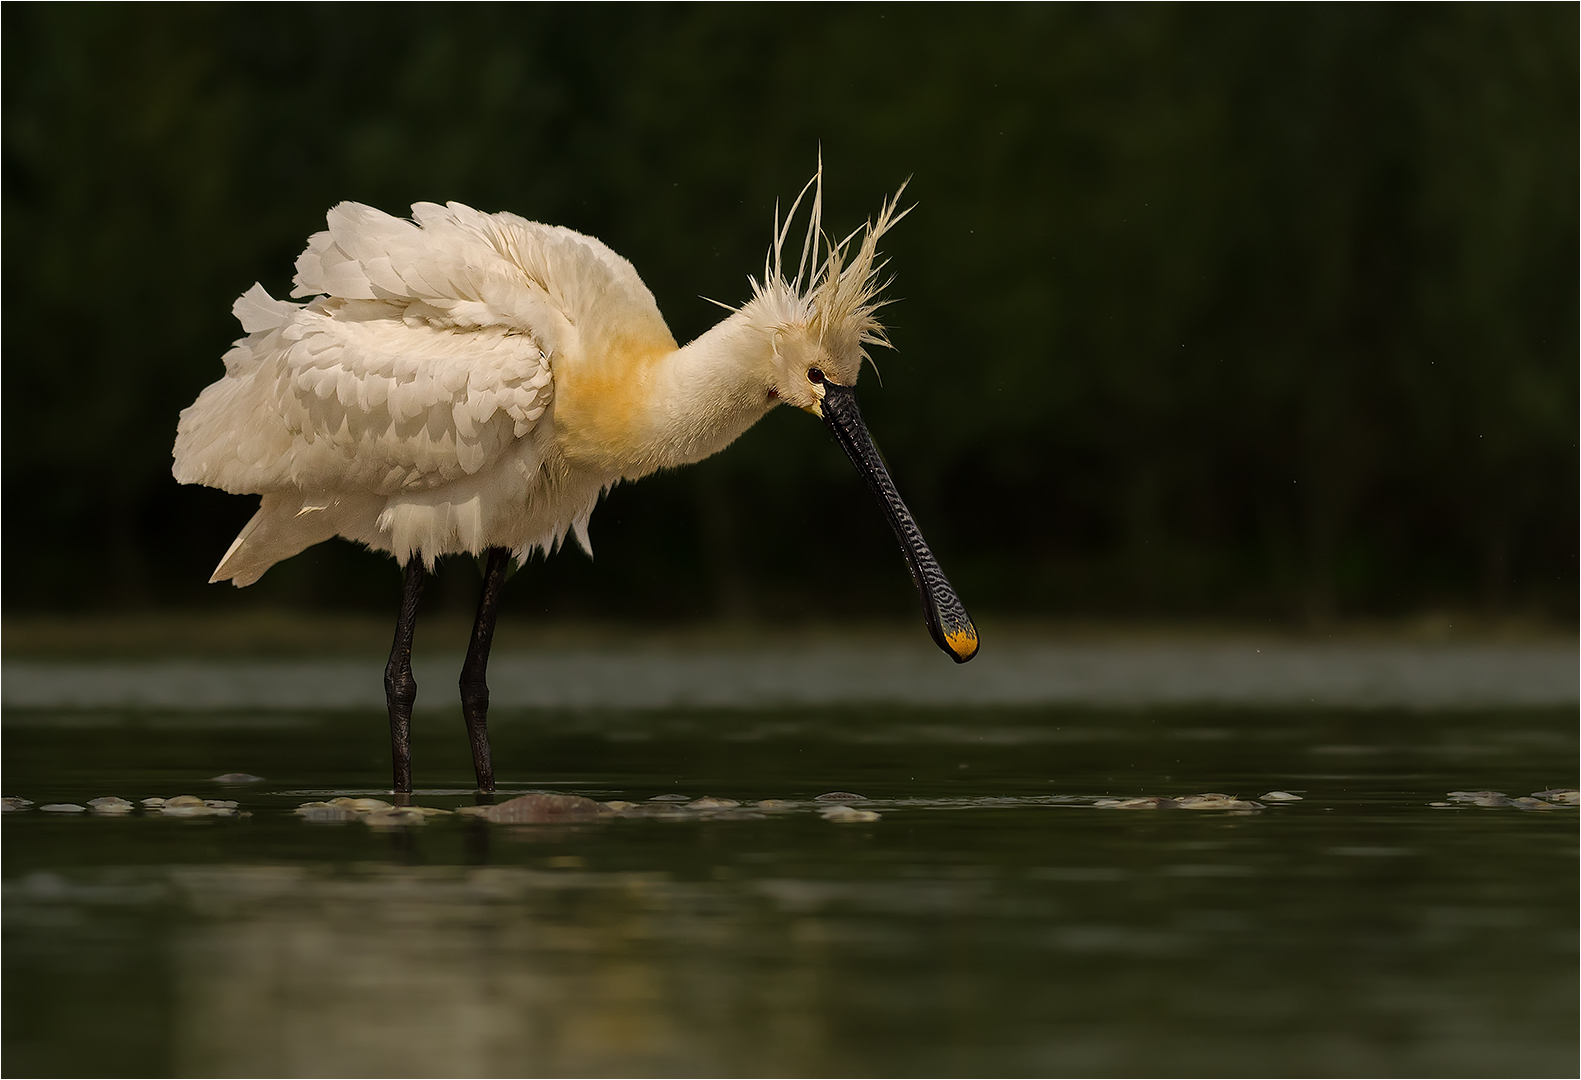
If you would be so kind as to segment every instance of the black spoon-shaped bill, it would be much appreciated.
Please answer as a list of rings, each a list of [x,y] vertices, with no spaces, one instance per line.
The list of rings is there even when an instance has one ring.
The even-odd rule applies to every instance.
[[[923,603],[930,632],[937,645],[958,663],[965,663],[978,652],[979,640],[975,626],[943,572],[899,494],[861,417],[853,388],[824,381],[823,420],[880,502],[901,546]]]

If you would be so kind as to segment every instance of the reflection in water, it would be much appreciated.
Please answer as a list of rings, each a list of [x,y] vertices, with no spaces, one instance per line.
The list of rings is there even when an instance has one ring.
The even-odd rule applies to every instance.
[[[355,875],[327,875],[296,867],[230,867],[180,873],[179,886],[203,919],[181,945],[175,1071],[191,1075],[558,1075],[740,1072],[763,1060],[790,1074],[818,1071],[817,998],[839,988],[820,984],[818,953],[832,944],[830,927],[810,918],[776,926],[752,917],[753,904],[724,919],[710,909],[710,892],[640,873],[586,874],[507,868],[423,871],[382,868]]]

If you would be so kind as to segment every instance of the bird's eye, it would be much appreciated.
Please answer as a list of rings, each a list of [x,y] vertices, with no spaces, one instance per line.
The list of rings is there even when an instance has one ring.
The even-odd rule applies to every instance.
[[[815,384],[822,384],[825,379],[824,373],[818,367],[813,367],[808,370],[807,377],[809,381]]]

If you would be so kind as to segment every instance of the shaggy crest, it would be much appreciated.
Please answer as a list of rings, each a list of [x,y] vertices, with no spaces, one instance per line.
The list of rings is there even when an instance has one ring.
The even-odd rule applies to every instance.
[[[893,279],[879,279],[887,261],[878,260],[878,242],[913,209],[897,210],[906,182],[882,205],[876,220],[870,219],[836,244],[822,229],[822,160],[817,171],[800,193],[782,223],[776,203],[773,245],[765,260],[763,279],[749,278],[753,296],[748,305],[758,308],[758,314],[776,327],[810,329],[821,344],[832,350],[853,349],[871,363],[865,345],[891,346],[876,313],[889,301],[880,295]],[[808,226],[794,280],[786,276],[783,251],[792,223],[809,189],[813,192]]]

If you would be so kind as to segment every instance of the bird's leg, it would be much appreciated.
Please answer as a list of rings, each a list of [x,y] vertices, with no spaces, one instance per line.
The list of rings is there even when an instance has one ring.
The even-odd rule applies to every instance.
[[[469,647],[459,682],[463,713],[471,745],[478,790],[484,793],[493,792],[495,787],[486,722],[489,703],[489,693],[486,680],[488,658],[498,614],[498,605],[510,559],[510,550],[502,547],[489,548],[481,596]]]
[[[393,766],[393,790],[398,793],[410,793],[412,789],[410,737],[411,716],[417,693],[417,684],[411,668],[411,654],[417,610],[425,576],[421,558],[413,554],[404,566],[402,599],[394,640],[384,679],[390,720]]]

